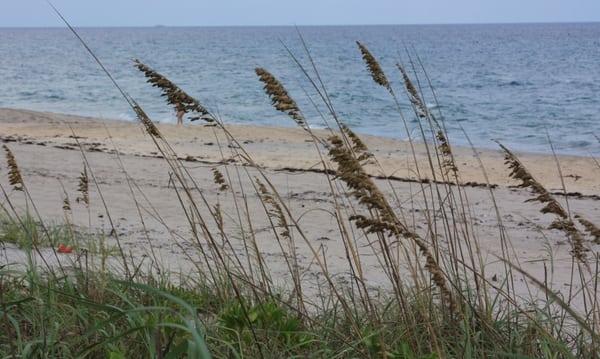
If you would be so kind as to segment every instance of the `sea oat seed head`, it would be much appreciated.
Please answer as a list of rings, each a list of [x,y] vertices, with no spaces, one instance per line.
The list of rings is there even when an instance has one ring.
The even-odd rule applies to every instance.
[[[86,165],[84,164],[83,170],[79,176],[78,191],[81,194],[76,199],[77,202],[82,202],[87,206],[89,206],[89,179]]]
[[[136,59],[134,61],[134,66],[144,74],[151,85],[162,90],[162,96],[166,96],[168,104],[172,105],[177,112],[181,111],[186,114],[192,114],[189,117],[190,121],[203,120],[210,123],[214,122],[214,119],[206,108],[199,103],[196,99],[190,96],[167,78],[154,70],[140,61]]]
[[[219,191],[224,191],[228,189],[229,187],[225,180],[224,176],[223,175],[219,170],[219,169],[215,167],[215,168],[212,169],[213,175],[213,179],[215,184],[219,185]]]
[[[307,125],[305,119],[296,103],[276,77],[263,68],[256,68],[255,72],[261,82],[264,84],[263,89],[270,98],[274,108],[279,111],[285,113],[289,116],[302,128],[307,129]]]
[[[279,235],[287,239],[291,239],[291,234],[289,229],[289,225],[283,210],[280,204],[275,198],[269,191],[265,185],[257,178],[255,178],[255,183],[256,181],[258,187],[258,191],[263,201],[271,207],[267,212],[268,216],[276,221],[278,227],[282,229]]]
[[[368,70],[371,75],[374,82],[387,89],[390,90],[391,88],[390,84],[386,76],[377,60],[367,48],[367,47],[358,41],[357,40],[357,45],[361,53]]]
[[[572,248],[572,255],[581,262],[585,262],[585,249],[583,245],[583,238],[570,218],[567,211],[562,206],[542,184],[536,180],[521,162],[515,154],[510,151],[507,147],[496,141],[505,154],[505,162],[511,171],[509,175],[512,178],[520,181],[519,187],[524,188],[529,188],[536,196],[526,201],[527,202],[537,201],[545,205],[539,212],[546,214],[547,213],[553,214],[558,217],[549,227],[549,229],[555,229],[563,231],[570,240]]]
[[[19,191],[23,191],[24,183],[22,178],[21,173],[15,158],[11,150],[5,145],[3,145],[4,151],[5,149],[6,155],[7,165],[9,169],[8,177],[9,179],[9,184],[12,185],[14,190]]]
[[[594,243],[600,244],[600,228],[599,228],[592,222],[584,218],[580,215],[576,215],[574,216],[579,222],[594,239]]]
[[[410,101],[413,105],[419,118],[426,118],[427,116],[428,110],[424,102],[421,98],[417,89],[414,85],[403,66],[399,64],[396,64],[401,73],[403,78],[404,85],[408,95]]]

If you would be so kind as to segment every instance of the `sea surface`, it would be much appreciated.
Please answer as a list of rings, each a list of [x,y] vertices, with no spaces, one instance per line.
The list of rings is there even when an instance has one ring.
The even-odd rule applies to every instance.
[[[418,69],[417,55],[431,79],[438,102],[425,87],[424,92],[428,104],[443,115],[454,144],[466,145],[467,141],[460,128],[464,129],[477,147],[495,148],[494,138],[520,151],[549,152],[549,137],[557,152],[582,155],[600,155],[600,109],[600,23],[580,24],[427,25],[299,27],[299,31],[304,37],[336,110],[344,121],[360,133],[406,138],[406,133],[394,104],[386,91],[371,81],[355,44],[356,39],[364,42],[378,58],[400,97],[404,95],[400,76],[394,65],[399,61],[411,69],[411,58]],[[327,120],[325,108],[311,85],[285,49],[284,43],[313,74],[295,27],[188,27],[174,28],[157,26],[152,28],[83,28],[78,31],[122,87],[142,105],[155,121],[174,122],[174,113],[165,103],[158,90],[147,85],[143,76],[132,65],[132,59],[139,58],[174,81],[229,123],[294,126],[290,119],[273,110],[254,73],[254,67],[264,67],[277,76],[297,101],[314,127],[324,127],[324,120],[311,102],[311,97]],[[21,108],[133,120],[133,114],[118,92],[76,39],[66,28],[13,29],[0,27],[0,107]],[[417,121],[410,114],[408,103],[403,99],[403,108],[412,132],[418,138]],[[421,70],[418,78],[423,86],[428,83]]]

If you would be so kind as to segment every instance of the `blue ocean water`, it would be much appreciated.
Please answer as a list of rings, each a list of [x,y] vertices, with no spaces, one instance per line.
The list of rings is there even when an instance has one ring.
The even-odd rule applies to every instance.
[[[432,25],[300,27],[337,110],[345,121],[359,132],[401,138],[406,135],[392,102],[384,90],[374,85],[366,71],[355,43],[356,39],[364,42],[380,60],[398,93],[402,93],[400,75],[393,65],[399,61],[407,63],[406,47],[421,57],[434,86],[454,144],[467,144],[459,128],[463,126],[477,147],[496,147],[490,139],[497,139],[519,150],[549,152],[547,132],[559,152],[586,155],[600,153],[600,144],[593,135],[600,135],[600,24],[500,24],[496,25]],[[174,122],[174,113],[165,104],[158,91],[146,84],[142,75],[133,68],[131,59],[139,58],[167,76],[218,114],[227,122],[293,126],[289,119],[272,109],[253,71],[256,66],[266,67],[281,80],[306,113],[312,125],[321,127],[324,123],[307,98],[316,94],[285,50],[282,42],[291,48],[303,62],[307,60],[294,27],[210,27],[178,28],[156,27],[152,28],[82,28],[80,33],[122,86],[144,107],[154,120]],[[110,118],[133,119],[133,114],[114,87],[68,30],[56,28],[17,29],[1,28],[0,36],[0,106],[70,113]]]

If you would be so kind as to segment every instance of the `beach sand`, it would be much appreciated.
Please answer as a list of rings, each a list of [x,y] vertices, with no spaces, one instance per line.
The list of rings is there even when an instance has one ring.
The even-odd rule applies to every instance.
[[[166,269],[176,272],[189,272],[193,269],[192,261],[199,260],[190,237],[189,225],[169,179],[169,169],[150,139],[136,123],[22,110],[0,109],[0,140],[14,152],[28,189],[42,218],[51,223],[63,222],[63,185],[71,199],[74,224],[85,228],[90,221],[93,231],[110,233],[109,219],[97,188],[92,184],[90,213],[75,201],[78,178],[84,164],[77,140],[83,149],[125,250],[137,258],[156,257]],[[286,201],[313,245],[326,254],[327,266],[339,281],[347,280],[346,256],[331,210],[333,206],[325,174],[319,173],[320,163],[313,144],[301,129],[234,125],[229,129],[268,174]],[[532,196],[528,190],[515,188],[500,151],[476,149],[478,156],[484,165],[508,235],[520,264],[534,275],[541,277],[552,256],[554,265],[549,281],[558,290],[564,290],[569,282],[571,259],[568,242],[562,232],[546,229],[554,217],[539,212],[540,203],[524,203]],[[236,204],[231,193],[218,191],[211,169],[216,166],[250,190],[255,170],[241,165],[216,128],[197,123],[180,127],[167,124],[157,125],[192,174],[209,203],[219,203],[225,218],[237,218]],[[368,171],[375,176],[392,176],[392,180],[376,179],[376,183],[388,194],[392,185],[408,221],[420,231],[424,226],[422,197],[418,194],[421,187],[407,142],[385,138],[361,136],[381,163],[384,173],[373,165]],[[483,259],[489,265],[485,275],[489,278],[502,276],[497,256],[502,252],[497,219],[484,174],[472,149],[455,147],[454,152],[462,182],[473,184],[465,187]],[[600,217],[600,169],[590,157],[558,156],[568,196],[556,195],[563,204],[566,198],[572,213],[581,213],[597,224]],[[261,251],[267,259],[275,278],[282,278],[287,271],[283,259],[270,231],[264,212],[253,191],[242,193],[236,184],[237,195],[248,197],[249,211],[257,224],[253,230]],[[551,155],[519,153],[519,157],[538,180],[553,192],[563,192],[555,158]],[[370,247],[363,243],[359,247],[364,259],[364,271],[370,287],[376,288],[386,282]],[[306,244],[296,237],[296,244],[302,270],[306,278],[319,276],[313,257]],[[23,261],[23,254],[11,244],[5,244],[0,263]],[[429,173],[425,145],[415,144],[421,173]],[[248,230],[226,225],[226,230],[238,238],[248,235]],[[24,209],[22,192],[8,192],[10,200]],[[0,165],[0,184],[9,190],[6,166]],[[586,237],[585,246],[597,253],[600,248]],[[244,257],[244,247],[241,239],[233,247]],[[316,134],[326,136],[327,132],[319,130]],[[528,290],[523,283],[522,295]]]

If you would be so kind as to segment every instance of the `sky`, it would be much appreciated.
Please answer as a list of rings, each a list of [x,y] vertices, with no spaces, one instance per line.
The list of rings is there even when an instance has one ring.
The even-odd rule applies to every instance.
[[[243,25],[342,25],[365,24],[415,24],[482,23],[547,22],[577,22],[600,21],[600,0],[210,0],[52,0],[53,4],[76,26],[220,26]],[[0,27],[11,27],[62,26],[45,0],[0,0]]]

